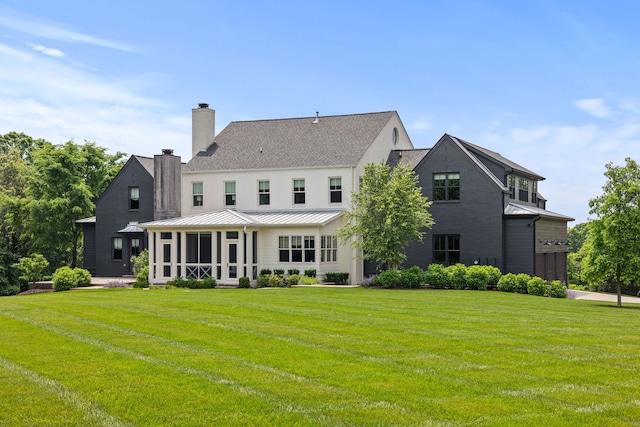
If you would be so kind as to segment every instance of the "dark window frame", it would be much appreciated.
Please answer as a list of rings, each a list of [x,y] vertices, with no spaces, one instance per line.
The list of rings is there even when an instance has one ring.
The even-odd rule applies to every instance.
[[[433,236],[433,263],[441,264],[447,266],[455,264],[460,262],[460,234],[437,234]]]
[[[433,201],[460,201],[460,185],[461,181],[459,172],[441,172],[439,173],[434,173],[432,178],[433,190]]]

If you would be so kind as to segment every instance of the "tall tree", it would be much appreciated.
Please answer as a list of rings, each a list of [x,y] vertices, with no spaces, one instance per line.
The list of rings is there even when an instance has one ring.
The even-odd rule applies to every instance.
[[[407,259],[405,249],[409,243],[422,240],[425,230],[431,228],[434,222],[428,210],[431,204],[422,194],[421,189],[418,185],[418,178],[411,168],[401,163],[392,169],[383,163],[376,164],[370,163],[365,166],[359,191],[352,193],[353,210],[346,210],[346,225],[339,230],[338,236],[344,241],[351,241],[351,246],[362,250],[362,259],[372,260],[388,269],[394,269]]]
[[[603,194],[589,201],[590,213],[596,215],[597,219],[591,221],[589,228],[591,248],[587,258],[587,267],[585,273],[593,280],[611,280],[615,284],[617,292],[617,305],[621,308],[621,285],[630,283],[640,278],[640,169],[637,163],[630,158],[625,158],[625,166],[615,166],[611,163],[607,164],[605,173],[606,181],[603,187]]]

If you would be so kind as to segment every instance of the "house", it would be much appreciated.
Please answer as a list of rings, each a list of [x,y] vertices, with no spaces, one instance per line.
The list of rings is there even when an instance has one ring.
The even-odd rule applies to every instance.
[[[385,161],[392,150],[412,150],[413,146],[396,111],[333,116],[315,116],[299,118],[232,122],[215,136],[215,112],[203,103],[197,108],[192,110],[192,159],[182,168],[181,197],[181,215],[139,224],[148,231],[150,255],[150,280],[154,283],[165,282],[177,276],[199,278],[213,276],[221,283],[235,284],[242,275],[256,279],[261,269],[281,269],[316,270],[319,276],[327,272],[348,272],[352,282],[357,283],[362,276],[363,265],[352,248],[337,241],[337,231],[344,223],[343,212],[350,204],[351,193],[358,189],[359,179],[367,163]],[[155,180],[164,179],[156,173]]]
[[[131,256],[137,255],[147,247],[147,233],[139,227],[139,223],[180,215],[179,207],[173,210],[164,209],[163,201],[170,195],[174,196],[180,192],[170,191],[166,181],[169,177],[175,181],[173,188],[179,190],[180,170],[180,158],[172,155],[169,149],[163,155],[152,158],[134,155],[130,157],[96,202],[96,216],[76,221],[82,225],[84,238],[83,255],[83,265],[93,276],[106,277],[120,277],[133,274],[132,265],[130,261]],[[169,170],[177,170],[177,175],[165,174],[165,182],[153,180],[157,170],[165,162],[170,162]]]
[[[467,265],[493,265],[500,268],[502,272],[525,273],[551,280],[567,281],[567,222],[574,218],[546,210],[546,201],[538,191],[538,184],[543,177],[494,152],[450,135],[445,134],[430,150],[395,150],[391,152],[387,162],[392,165],[404,161],[413,167],[419,178],[423,194],[433,201],[430,211],[435,223],[422,242],[409,245],[407,265],[418,265],[426,269],[432,262],[448,265],[460,262]],[[369,265],[366,273],[371,273],[373,269]]]

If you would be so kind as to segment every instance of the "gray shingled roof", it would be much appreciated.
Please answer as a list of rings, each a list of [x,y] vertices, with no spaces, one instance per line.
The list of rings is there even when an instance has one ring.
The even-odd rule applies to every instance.
[[[201,152],[190,160],[182,171],[198,171],[248,169],[263,169],[297,167],[346,166],[356,165],[362,156],[392,117],[398,113],[394,111],[373,113],[332,116],[319,116],[319,122],[314,123],[315,117],[232,122],[216,136],[214,142],[206,152]]]
[[[418,164],[426,155],[430,149],[426,148],[419,148],[421,149],[401,150],[392,150],[389,155],[387,161],[387,165],[393,168],[399,163],[402,162],[414,169]]]
[[[150,175],[151,175],[152,178],[154,175],[154,159],[152,158],[137,155],[133,155]]]
[[[449,135],[453,139],[455,139],[474,154],[479,153],[496,161],[508,167],[521,174],[537,180],[544,180],[545,178],[526,168],[504,157],[498,153],[476,145],[456,137]]]

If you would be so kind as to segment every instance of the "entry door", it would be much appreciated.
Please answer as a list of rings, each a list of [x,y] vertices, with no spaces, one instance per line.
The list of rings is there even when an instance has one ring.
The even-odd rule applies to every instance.
[[[237,261],[238,243],[228,243],[228,260],[227,264],[228,272],[228,278],[232,279],[236,279],[238,276],[238,266]]]

